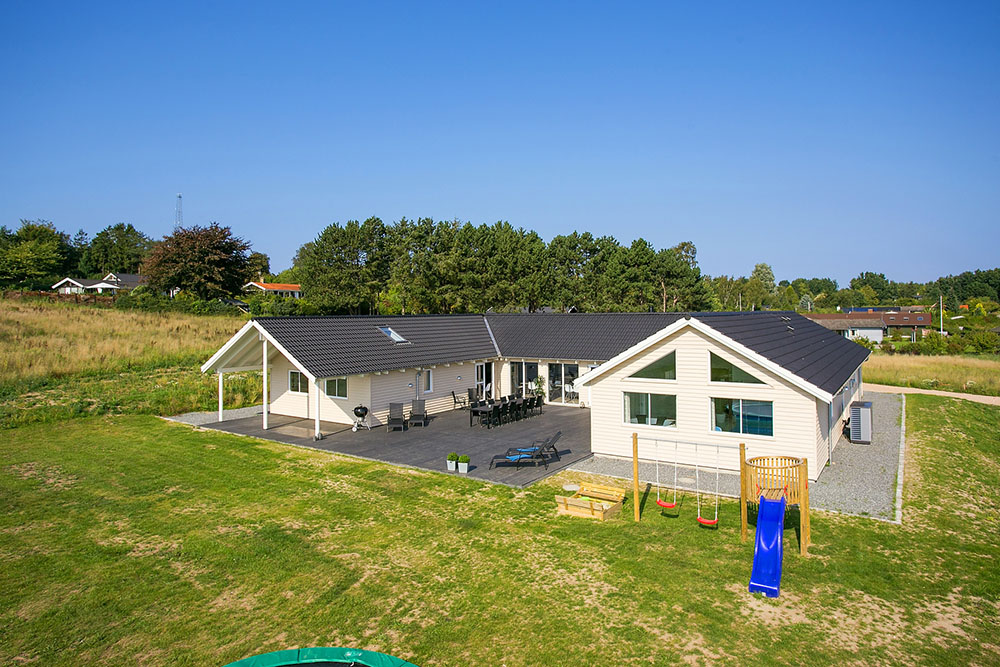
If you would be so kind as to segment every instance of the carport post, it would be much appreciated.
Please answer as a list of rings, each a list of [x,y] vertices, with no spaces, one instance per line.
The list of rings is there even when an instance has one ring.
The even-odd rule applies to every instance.
[[[322,437],[320,429],[320,383],[319,379],[314,380],[315,396],[315,409],[314,424],[315,422],[314,440],[320,440]]]
[[[221,370],[218,374],[218,421],[221,422],[223,421],[223,373]]]
[[[268,343],[266,338],[263,338],[263,360],[262,364],[263,386],[263,430],[268,430],[268,414],[269,406],[268,383]]]

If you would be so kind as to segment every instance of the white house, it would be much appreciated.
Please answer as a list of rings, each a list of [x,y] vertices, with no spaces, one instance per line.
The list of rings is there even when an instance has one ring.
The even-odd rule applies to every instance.
[[[681,461],[736,470],[735,450],[712,446],[746,443],[749,455],[787,455],[808,458],[810,478],[816,479],[837,441],[848,404],[862,394],[861,366],[870,353],[862,347],[796,313],[756,312],[732,313],[511,314],[365,317],[269,317],[252,319],[201,367],[219,374],[220,407],[226,372],[263,369],[265,378],[264,429],[269,412],[313,420],[318,437],[322,421],[351,424],[355,405],[367,405],[376,424],[386,419],[389,403],[424,399],[430,413],[454,409],[452,394],[465,395],[470,388],[487,397],[531,391],[538,379],[548,403],[579,406],[590,411],[592,452],[612,456],[631,456],[631,433],[641,435],[640,458],[661,460],[672,446]]]
[[[301,294],[301,287],[299,284],[281,283],[269,283],[256,281],[252,281],[243,286],[243,290],[249,292],[260,292],[281,297],[300,298]]]

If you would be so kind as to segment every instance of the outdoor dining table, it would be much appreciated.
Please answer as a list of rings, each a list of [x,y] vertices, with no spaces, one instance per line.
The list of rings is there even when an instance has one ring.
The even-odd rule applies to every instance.
[[[483,404],[469,410],[470,420],[470,427],[474,425],[474,420],[475,416],[487,414],[492,410],[493,404]]]

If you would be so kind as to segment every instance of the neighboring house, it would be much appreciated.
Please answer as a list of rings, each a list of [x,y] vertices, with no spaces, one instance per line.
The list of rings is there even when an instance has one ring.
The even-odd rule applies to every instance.
[[[885,328],[881,313],[863,312],[844,312],[842,313],[804,313],[804,317],[851,340],[862,337],[879,344],[883,340]]]
[[[375,425],[386,419],[389,403],[423,398],[430,413],[453,409],[451,391],[463,396],[470,387],[489,397],[529,390],[540,377],[548,403],[590,407],[593,453],[620,456],[631,455],[631,432],[641,432],[643,437],[710,444],[746,442],[749,455],[783,454],[808,458],[810,478],[816,479],[836,443],[849,403],[862,395],[861,366],[869,351],[794,313],[759,311],[738,313],[507,314],[415,316],[267,317],[252,319],[201,367],[203,372],[219,372],[220,405],[224,372],[261,369],[266,357],[267,386],[264,425],[268,412],[313,420],[319,436],[321,421],[351,424],[355,405],[369,406]],[[727,453],[719,463],[726,469],[737,469],[737,460]],[[715,453],[706,448],[700,463],[715,465]],[[653,459],[655,452],[642,450],[640,456]]]
[[[51,287],[63,294],[74,294],[91,292],[102,293],[109,292],[113,294],[121,290],[130,290],[146,282],[146,277],[137,274],[115,273],[110,273],[101,279],[65,278]]]
[[[923,336],[923,331],[933,327],[933,313],[903,311],[882,313],[883,324],[890,333],[896,331],[907,336],[912,342]]]
[[[243,289],[250,292],[257,291],[281,297],[300,298],[301,294],[301,288],[300,284],[270,283],[253,281],[244,285]]]
[[[116,285],[121,289],[130,290],[135,288],[147,282],[147,277],[139,274],[119,273],[109,273],[102,280],[112,283]]]
[[[117,284],[103,280],[97,280],[66,277],[51,287],[62,294],[79,294],[91,292],[100,293],[108,292],[112,293],[116,292],[119,288]]]

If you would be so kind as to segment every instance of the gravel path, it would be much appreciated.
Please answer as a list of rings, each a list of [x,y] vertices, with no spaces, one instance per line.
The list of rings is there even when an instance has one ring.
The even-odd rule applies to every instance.
[[[852,444],[842,437],[834,451],[834,462],[822,472],[818,481],[810,483],[810,504],[812,508],[893,520],[895,515],[896,479],[899,461],[901,398],[898,394],[882,394],[868,391],[864,399],[873,402],[873,443],[869,445]],[[632,480],[632,463],[630,459],[595,455],[572,466],[571,470]],[[720,495],[735,497],[739,495],[738,474],[722,472],[719,481]],[[695,470],[681,466],[678,471],[678,488],[695,490]],[[656,463],[640,461],[639,472],[640,482],[656,485]],[[709,501],[715,488],[715,471],[699,471],[701,490],[709,494]],[[674,471],[672,464],[660,463],[660,482],[664,489],[672,487]]]
[[[865,400],[872,402],[872,420],[873,433],[871,445],[852,444],[845,437],[841,438],[833,453],[833,463],[826,468],[818,481],[810,484],[810,504],[815,507],[852,514],[867,515],[891,520],[895,517],[896,478],[899,465],[899,454],[901,419],[901,395],[865,391]]]
[[[216,423],[218,420],[218,411],[209,411],[207,412],[196,412],[186,413],[170,417],[166,417],[167,420],[198,426],[210,423]],[[244,418],[262,414],[262,406],[252,406],[247,408],[229,409],[223,411],[224,420]]]

